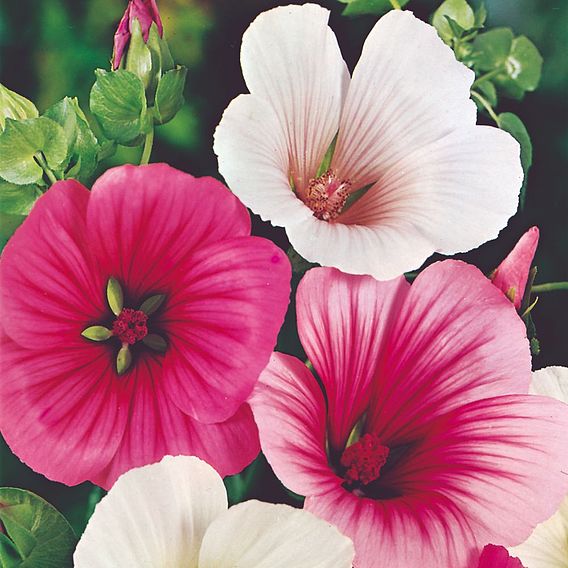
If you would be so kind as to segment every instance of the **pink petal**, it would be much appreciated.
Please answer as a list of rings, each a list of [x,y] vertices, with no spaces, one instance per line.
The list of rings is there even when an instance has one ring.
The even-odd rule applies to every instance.
[[[194,254],[185,274],[171,298],[162,320],[171,344],[164,363],[164,387],[172,400],[181,410],[199,420],[209,422],[224,420],[233,415],[251,392],[275,345],[278,332],[283,322],[289,298],[291,270],[285,254],[268,240],[253,237],[228,240],[205,247]]]
[[[343,449],[351,430],[364,413],[369,403],[372,380],[375,375],[377,361],[382,354],[382,344],[387,338],[410,287],[403,277],[387,282],[378,282],[372,278],[348,275],[331,268],[314,268],[307,273],[299,285],[297,295],[297,313],[299,337],[309,359],[313,365],[324,385],[328,403],[329,429],[330,442],[335,449]]]
[[[110,358],[105,345],[61,346],[56,349],[29,350],[6,338],[0,349],[3,374],[0,384],[0,429],[11,450],[30,467],[51,479],[70,485],[78,484],[93,476],[108,464],[119,446],[128,418],[129,386],[117,380],[114,370],[110,368]]]
[[[121,474],[133,468],[158,461],[165,455],[194,455],[208,462],[223,476],[238,473],[254,459],[260,450],[258,432],[249,406],[244,403],[230,419],[216,424],[202,424],[181,412],[169,398],[162,387],[164,377],[158,358],[147,357],[143,362],[138,362],[133,372],[125,376],[132,388],[128,424],[118,450],[107,468],[90,479],[105,488],[109,488]]]
[[[480,558],[477,567],[473,566],[470,568],[525,568],[518,558],[511,557],[508,552],[507,549],[501,546],[490,545],[486,545]]]
[[[538,227],[534,226],[524,233],[513,249],[501,263],[491,277],[492,282],[508,296],[512,293],[514,298],[513,302],[516,308],[520,308],[521,302],[524,295],[527,282],[531,266],[538,243],[539,237],[539,231]]]
[[[274,353],[269,364],[263,372],[250,400],[255,420],[258,425],[262,449],[279,479],[288,487],[299,494],[306,495],[317,494],[333,488],[339,487],[343,480],[335,475],[330,468],[325,448],[326,434],[326,408],[322,393],[314,377],[305,366],[296,358],[285,354]]]
[[[290,157],[290,168],[286,177],[292,177],[300,196],[316,171],[337,131],[341,108],[349,80],[347,66],[343,60],[334,34],[328,26],[329,11],[312,3],[301,6],[283,6],[265,12],[259,15],[244,34],[241,51],[241,61],[243,73],[247,86],[254,97],[268,102],[280,122]],[[232,180],[227,179],[233,190],[239,192],[239,187],[232,187]],[[273,132],[266,132],[268,138]]]
[[[203,246],[228,238],[250,234],[250,218],[245,208],[221,183],[211,178],[196,178],[164,164],[153,164],[141,167],[123,166],[106,171],[93,186],[87,214],[87,233],[101,272],[106,277],[114,276],[135,296],[145,293],[167,291],[175,285],[178,270],[195,251]]]
[[[411,151],[441,138],[457,128],[475,124],[476,109],[469,97],[469,89],[474,77],[473,72],[457,61],[451,49],[440,40],[435,29],[405,11],[392,11],[380,19],[366,39],[362,54],[353,74],[341,119],[339,135],[332,165],[343,178],[350,178],[358,188],[377,181],[386,168],[397,162]]]
[[[416,278],[390,332],[382,342],[382,356],[377,362],[374,396],[368,414],[367,428],[385,439],[387,445],[415,438],[427,429],[426,422],[452,409],[477,399],[511,393],[527,393],[531,378],[531,362],[525,327],[508,300],[474,267],[461,262],[448,260],[431,265]]]
[[[89,195],[88,190],[74,180],[56,182],[38,201],[29,216],[9,241],[3,251],[0,263],[1,295],[4,328],[8,335],[24,347],[47,349],[60,346],[63,342],[68,346],[84,345],[84,339],[79,335],[86,327],[102,317],[106,309],[104,295],[100,291],[102,281],[91,261],[85,244],[87,237],[84,223]]]

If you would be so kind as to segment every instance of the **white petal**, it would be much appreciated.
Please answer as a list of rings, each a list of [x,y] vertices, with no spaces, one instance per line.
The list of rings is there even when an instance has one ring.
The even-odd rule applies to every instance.
[[[568,497],[561,506],[559,511],[548,520],[538,525],[529,538],[522,545],[509,549],[511,553],[519,558],[526,568],[568,568]]]
[[[351,568],[354,554],[353,543],[332,525],[305,511],[281,504],[277,505],[253,501],[249,501],[232,507],[211,524],[204,538],[198,568]]]
[[[78,545],[74,555],[74,568],[112,568],[139,567],[196,568],[199,551],[204,533],[212,521],[227,509],[227,498],[222,480],[213,468],[198,458],[185,456],[166,456],[158,463],[131,470],[120,477],[108,493],[97,506]]]
[[[366,39],[361,57],[355,69],[344,106],[333,166],[341,178],[350,178],[358,188],[375,182],[384,171],[412,151],[445,136],[456,128],[475,124],[476,108],[470,97],[469,90],[474,78],[474,73],[456,60],[452,50],[444,44],[433,27],[414,17],[410,12],[394,10],[380,19]]]
[[[538,394],[551,397],[566,403],[568,403],[568,368],[560,366],[551,366],[533,372],[531,385],[529,391],[532,394]],[[568,532],[567,537],[568,540]]]

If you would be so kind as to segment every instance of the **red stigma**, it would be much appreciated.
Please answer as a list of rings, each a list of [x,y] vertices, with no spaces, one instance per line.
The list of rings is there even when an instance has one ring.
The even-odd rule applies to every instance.
[[[148,317],[143,311],[128,308],[124,308],[114,322],[112,330],[114,335],[123,343],[131,345],[143,339],[148,333],[147,323]]]
[[[357,482],[366,485],[374,481],[380,477],[380,471],[386,462],[389,455],[389,448],[381,444],[378,437],[374,434],[367,433],[356,442],[345,449],[340,460],[341,465],[347,469],[344,475],[345,480],[349,484]]]

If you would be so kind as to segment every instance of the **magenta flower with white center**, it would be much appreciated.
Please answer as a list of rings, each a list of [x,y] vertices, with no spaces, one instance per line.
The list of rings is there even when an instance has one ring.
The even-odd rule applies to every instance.
[[[435,29],[407,12],[395,10],[382,17],[368,35],[359,61],[351,78],[333,33],[327,24],[329,12],[316,4],[278,7],[259,15],[244,34],[241,51],[242,71],[250,94],[240,95],[229,104],[216,131],[214,147],[221,172],[231,190],[258,215],[285,229],[292,245],[305,259],[355,274],[368,274],[383,281],[417,268],[434,252],[449,254],[470,250],[495,237],[516,211],[523,178],[519,145],[509,134],[497,128],[476,125],[476,105],[469,99],[474,73],[456,60],[451,49],[442,42]],[[336,137],[335,149],[329,165],[323,161]]]
[[[490,542],[510,547],[525,540],[537,523],[552,515],[568,490],[568,443],[568,406],[556,400],[528,394],[532,364],[524,324],[506,297],[476,267],[450,260],[429,265],[410,286],[403,277],[382,283],[368,276],[347,275],[330,268],[313,268],[300,283],[297,294],[297,317],[300,340],[323,388],[301,360],[275,352],[254,391],[251,404],[260,435],[262,449],[279,479],[291,490],[306,497],[305,508],[332,523],[355,542],[355,568],[470,568],[477,565],[483,547]]]
[[[1,352],[0,430],[13,452],[29,466],[49,478],[71,485],[90,480],[107,488],[126,470],[159,460],[166,454],[196,455],[208,460],[223,476],[240,472],[259,452],[258,432],[246,400],[271,355],[288,304],[291,267],[284,253],[270,241],[250,236],[250,218],[244,206],[219,182],[211,178],[197,178],[160,163],[142,167],[124,166],[107,171],[89,191],[75,180],[56,182],[39,201],[4,249],[0,262],[3,340]]]

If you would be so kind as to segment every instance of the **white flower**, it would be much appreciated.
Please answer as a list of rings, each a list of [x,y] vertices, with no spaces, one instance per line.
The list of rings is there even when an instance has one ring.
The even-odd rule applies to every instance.
[[[339,533],[335,527],[305,511],[286,506],[249,501],[227,509],[227,495],[221,478],[212,467],[198,458],[185,456],[165,456],[161,462],[132,470],[122,475],[96,508],[74,554],[74,568],[351,568],[354,551],[351,541]]]
[[[568,495],[558,511],[548,520],[538,525],[531,535],[523,544],[510,549],[511,553],[519,557],[526,568],[568,568]],[[568,404],[568,367],[548,367],[534,372],[530,392],[554,398]],[[568,433],[566,433],[566,442],[568,445]]]
[[[496,237],[516,210],[523,178],[519,146],[509,134],[496,128],[476,125],[476,108],[469,95],[474,73],[456,60],[451,49],[440,40],[434,28],[405,11],[393,10],[379,20],[368,37],[351,79],[328,20],[328,11],[314,4],[274,8],[258,16],[243,36],[241,55],[242,70],[250,94],[240,95],[228,106],[216,131],[214,148],[219,160],[219,170],[235,194],[259,216],[285,228],[292,245],[305,259],[356,274],[367,274],[386,280],[418,267],[434,252],[450,254],[469,250]],[[317,172],[336,134],[338,138],[328,172]],[[347,197],[370,185],[369,190],[352,205]]]

